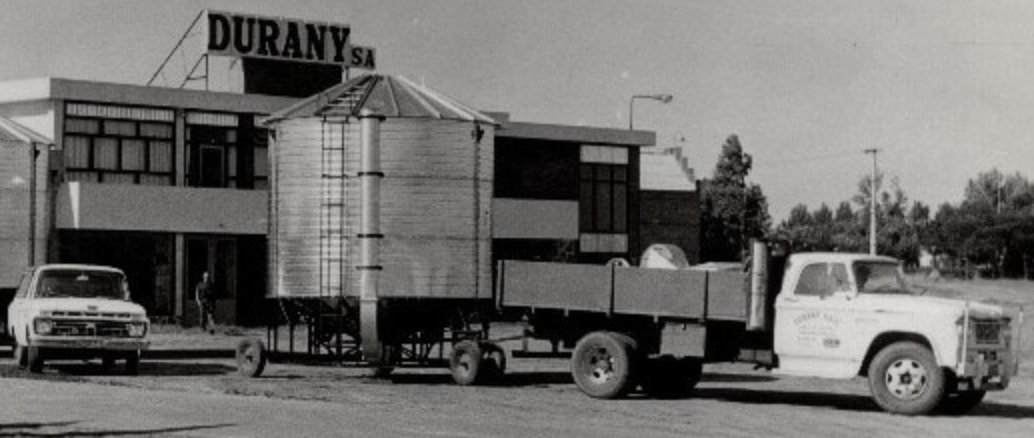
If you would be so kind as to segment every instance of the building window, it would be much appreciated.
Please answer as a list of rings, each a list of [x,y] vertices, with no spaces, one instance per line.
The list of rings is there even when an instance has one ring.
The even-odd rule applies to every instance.
[[[268,189],[268,149],[267,130],[253,127],[251,122],[253,116],[222,113],[187,112],[187,185],[198,187],[254,189]]]
[[[627,251],[629,180],[628,148],[586,145],[581,147],[579,174],[579,214],[580,248],[582,252],[600,252],[619,253]]]
[[[126,184],[173,185],[173,155],[174,131],[172,110],[82,103],[68,103],[66,107],[63,147],[67,180],[72,181]]]

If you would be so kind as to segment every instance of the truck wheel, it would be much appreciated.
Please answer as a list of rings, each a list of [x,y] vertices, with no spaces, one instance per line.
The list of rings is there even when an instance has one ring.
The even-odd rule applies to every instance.
[[[14,359],[17,367],[21,368],[25,368],[28,364],[27,355],[27,347],[19,344],[15,344],[13,348]]]
[[[662,398],[670,398],[688,395],[700,380],[702,373],[702,361],[691,358],[677,359],[669,354],[651,360],[647,363],[646,374],[642,383],[644,391],[655,397]]]
[[[136,350],[129,353],[125,356],[125,371],[126,375],[135,376],[139,374],[139,366],[141,354],[139,350]]]
[[[44,362],[43,351],[39,347],[29,346],[26,349],[26,360],[29,371],[33,373],[41,373],[43,368]]]
[[[477,383],[483,366],[483,353],[481,348],[478,343],[470,340],[464,340],[453,345],[452,351],[450,355],[449,367],[454,381],[458,384],[465,386]]]
[[[237,369],[239,374],[246,377],[259,377],[263,371],[268,359],[266,349],[263,342],[258,339],[244,339],[237,346],[236,353]]]
[[[636,343],[632,338],[617,333],[597,331],[588,334],[581,338],[576,345],[571,360],[571,371],[574,381],[581,391],[592,397],[606,399],[624,396],[633,386],[636,349]]]
[[[986,391],[963,391],[946,395],[937,408],[938,412],[948,415],[963,415],[968,413],[981,403],[986,394]]]
[[[868,373],[870,389],[874,401],[882,408],[888,412],[907,415],[919,415],[929,413],[938,406],[945,394],[945,371],[938,366],[932,352],[926,347],[914,342],[898,342],[885,347],[874,357]]]
[[[482,351],[482,371],[485,381],[494,383],[499,381],[504,377],[506,366],[506,354],[504,350],[496,344],[489,342],[481,342],[480,347]]]

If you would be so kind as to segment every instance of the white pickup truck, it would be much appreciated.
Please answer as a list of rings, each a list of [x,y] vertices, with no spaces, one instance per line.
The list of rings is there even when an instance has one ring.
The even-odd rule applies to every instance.
[[[46,359],[101,358],[106,369],[110,368],[118,358],[125,360],[126,373],[137,374],[141,350],[149,346],[146,337],[149,327],[149,321],[143,308],[130,300],[128,283],[123,272],[115,268],[87,265],[55,264],[34,267],[27,270],[8,309],[7,327],[8,335],[14,339],[14,352],[18,366],[27,367],[33,372],[41,372]]]

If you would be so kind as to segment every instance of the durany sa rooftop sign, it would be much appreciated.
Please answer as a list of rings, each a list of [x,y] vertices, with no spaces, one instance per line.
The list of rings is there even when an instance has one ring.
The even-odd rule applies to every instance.
[[[214,55],[261,58],[337,65],[372,70],[376,67],[374,48],[351,45],[351,30],[348,25],[322,22],[313,22],[274,17],[207,10],[207,53]]]

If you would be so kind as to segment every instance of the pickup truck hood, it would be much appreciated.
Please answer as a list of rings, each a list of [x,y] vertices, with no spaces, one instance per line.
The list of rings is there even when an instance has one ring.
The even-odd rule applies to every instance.
[[[124,313],[143,315],[146,313],[143,307],[135,303],[128,301],[109,299],[81,298],[41,298],[33,300],[31,304],[31,309],[40,312],[62,311],[67,312],[85,312]]]
[[[930,296],[886,294],[871,294],[866,296],[866,300],[875,308],[893,311],[903,311],[919,313],[955,313],[961,315],[967,305],[967,300],[936,297]],[[1007,315],[1001,306],[975,301],[968,301],[969,313],[971,317],[984,319],[999,318]]]

